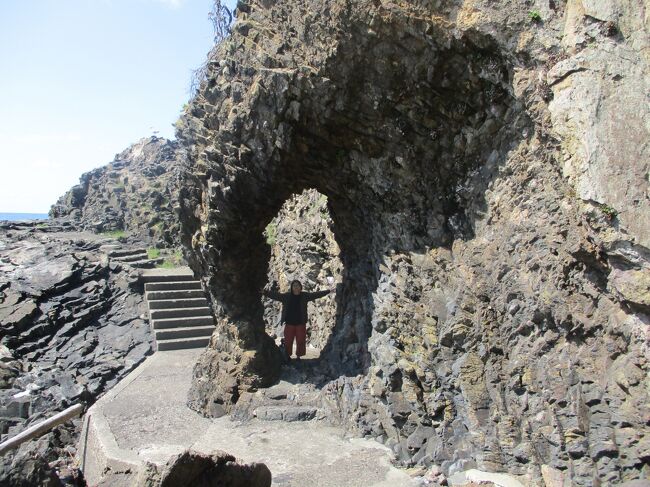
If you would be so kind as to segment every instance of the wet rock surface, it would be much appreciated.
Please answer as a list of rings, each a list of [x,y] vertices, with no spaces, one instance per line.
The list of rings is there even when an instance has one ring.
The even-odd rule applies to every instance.
[[[240,5],[239,21],[211,64],[206,81],[178,124],[180,141],[188,150],[180,209],[184,244],[191,250],[190,263],[210,291],[218,325],[210,347],[197,364],[189,405],[205,414],[252,410],[245,402],[281,378],[280,357],[266,332],[260,293],[268,284],[267,267],[273,253],[262,233],[290,197],[312,187],[325,196],[343,269],[336,300],[336,319],[318,362],[317,391],[330,419],[392,448],[402,464],[436,468],[445,476],[469,469],[509,473],[537,484],[553,476],[576,485],[615,484],[648,476],[648,258],[644,219],[648,216],[647,146],[616,153],[630,170],[616,171],[608,151],[585,154],[587,140],[617,140],[613,112],[585,113],[573,121],[572,101],[585,95],[591,108],[605,99],[647,140],[647,104],[631,106],[616,93],[647,93],[647,29],[633,3],[553,2],[541,10],[539,24],[524,5],[511,2],[359,2],[306,0]],[[609,62],[623,49],[635,67],[624,74]],[[629,91],[588,91],[598,83],[609,88],[622,82]],[[599,20],[609,8],[616,20]],[[568,58],[577,66],[562,68]]]
[[[91,404],[104,392],[110,388],[152,353],[151,337],[137,269],[127,264],[113,261],[103,249],[122,245],[115,241],[96,234],[68,231],[57,222],[14,223],[0,223],[0,309],[2,336],[0,348],[0,426],[2,441],[76,403]],[[33,479],[36,474],[47,477],[54,467],[62,472],[71,464],[81,423],[81,419],[75,419],[40,438],[23,444],[17,452],[3,456],[1,481],[13,485],[41,485]],[[43,470],[48,463],[52,468]]]
[[[175,142],[154,136],[142,139],[117,155],[112,162],[82,175],[78,184],[60,198],[50,211],[50,217],[76,224],[80,229],[101,232],[116,230],[126,230],[133,237],[142,242],[150,242],[162,247],[177,247],[179,224],[173,208],[177,205],[179,186],[179,145]]]

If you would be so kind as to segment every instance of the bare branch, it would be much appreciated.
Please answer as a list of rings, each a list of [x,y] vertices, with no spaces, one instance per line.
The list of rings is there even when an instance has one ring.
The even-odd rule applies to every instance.
[[[215,44],[218,44],[226,38],[230,34],[233,18],[232,13],[226,6],[222,4],[221,0],[215,0],[212,11],[209,14],[209,18],[213,25],[213,32]]]
[[[233,13],[223,4],[221,0],[215,0],[211,11],[208,16],[213,25],[213,36],[215,44],[206,57],[206,60],[196,69],[191,73],[190,90],[191,96],[194,96],[200,88],[202,83],[207,77],[209,64],[214,58],[218,50],[217,48],[229,35],[231,31],[231,27],[233,20]]]

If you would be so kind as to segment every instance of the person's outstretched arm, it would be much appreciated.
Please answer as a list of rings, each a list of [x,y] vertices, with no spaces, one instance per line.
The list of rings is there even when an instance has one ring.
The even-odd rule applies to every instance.
[[[333,290],[321,290],[323,291],[309,292],[304,292],[307,301],[311,301],[325,296],[333,292]]]
[[[266,297],[270,298],[270,299],[282,302],[284,302],[286,295],[285,293],[281,293],[275,289],[278,289],[278,284],[274,281],[271,286],[272,289],[267,291],[268,290],[263,290],[262,294]]]
[[[276,291],[268,290],[270,291],[263,291],[263,295],[273,300],[279,301],[283,301],[284,299],[284,294]]]

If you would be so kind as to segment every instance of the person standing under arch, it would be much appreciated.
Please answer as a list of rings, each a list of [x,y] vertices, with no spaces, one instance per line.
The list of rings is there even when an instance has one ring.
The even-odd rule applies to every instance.
[[[285,323],[284,332],[284,344],[287,355],[290,361],[293,351],[293,342],[296,341],[296,355],[298,361],[306,352],[306,327],[308,320],[308,302],[315,300],[330,294],[334,294],[336,288],[313,292],[302,292],[302,283],[298,280],[293,280],[291,284],[291,288],[290,292],[284,293],[273,291],[265,291],[263,294],[267,297],[282,303],[282,309],[281,322]]]

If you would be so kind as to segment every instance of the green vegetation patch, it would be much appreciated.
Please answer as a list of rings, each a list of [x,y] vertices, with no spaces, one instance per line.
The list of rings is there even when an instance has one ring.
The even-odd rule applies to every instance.
[[[180,267],[184,265],[184,260],[182,252],[179,248],[172,253],[165,255],[162,263],[156,264],[158,268],[170,269]]]
[[[271,221],[267,226],[264,231],[264,235],[266,239],[267,244],[271,246],[272,246],[276,243],[277,237],[277,226],[274,221]]]
[[[618,211],[610,206],[603,204],[600,208],[603,213],[611,220],[612,220],[618,216]]]
[[[529,20],[532,22],[537,23],[541,23],[542,21],[541,13],[537,10],[533,10],[528,13]]]
[[[147,250],[147,254],[149,259],[157,259],[160,255],[160,249],[154,248],[148,248]]]

